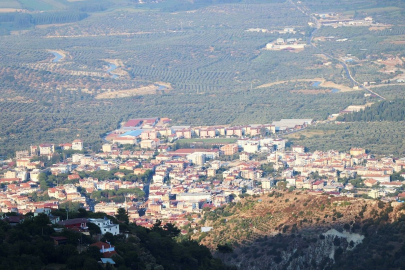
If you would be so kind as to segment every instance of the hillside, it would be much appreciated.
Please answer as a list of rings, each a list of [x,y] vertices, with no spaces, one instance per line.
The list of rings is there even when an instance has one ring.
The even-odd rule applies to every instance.
[[[376,155],[380,154],[387,155],[403,156],[405,153],[405,145],[402,134],[405,132],[405,121],[400,121],[396,122],[390,121],[358,122],[334,124],[319,124],[301,132],[285,136],[295,144],[300,145],[305,145],[309,151],[321,150],[326,151],[332,149],[339,151],[347,151],[353,147],[359,147],[364,148]]]
[[[237,0],[208,0],[194,1],[176,0],[158,1],[104,0],[69,1],[63,0],[10,0],[0,2],[0,34],[2,38],[0,45],[0,112],[3,116],[0,120],[0,145],[0,156],[6,156],[31,145],[45,142],[62,143],[79,137],[87,143],[101,143],[100,135],[116,127],[121,122],[130,118],[158,116],[171,118],[176,125],[197,125],[266,123],[284,118],[309,118],[320,120],[351,105],[360,105],[378,101],[375,96],[365,96],[362,89],[354,89],[338,59],[342,56],[352,55],[350,66],[353,76],[360,82],[375,82],[373,91],[387,98],[403,97],[402,85],[397,83],[404,71],[402,59],[404,30],[402,20],[403,5],[394,1],[374,2],[361,0],[351,1],[337,1],[330,12],[342,13],[336,19],[363,19],[371,15],[377,26],[322,27],[316,31],[308,24],[313,19],[308,15],[330,9],[329,3],[318,1],[303,1],[299,7],[306,10],[307,15],[287,1]],[[288,50],[275,51],[263,49],[278,39],[305,42],[312,31],[316,47],[308,46],[303,50],[292,51]],[[322,51],[336,58],[330,60]],[[16,13],[10,9],[25,10]],[[363,138],[354,132],[353,137]]]
[[[402,242],[401,228],[405,224],[405,220],[401,215],[405,212],[402,207],[393,207],[387,203],[369,200],[341,197],[328,197],[328,195],[309,195],[302,192],[275,192],[270,194],[257,197],[249,197],[238,202],[206,213],[202,226],[213,227],[212,231],[196,235],[200,242],[214,250],[220,245],[221,252],[217,251],[217,256],[228,263],[236,265],[241,269],[307,269],[317,269],[347,267],[354,263],[354,254],[361,253],[361,259],[368,264],[368,255],[382,256],[375,269],[383,269],[383,265],[395,268],[405,247]],[[221,245],[226,245],[233,248],[233,253],[226,248]]]
[[[120,228],[125,228],[126,234],[113,236],[110,232],[100,236],[100,230],[96,225],[88,223],[90,235],[83,234],[75,230],[63,229],[63,226],[50,224],[50,220],[44,213],[35,217],[30,213],[25,216],[20,216],[22,223],[12,226],[4,220],[0,220],[0,234],[2,238],[2,244],[0,248],[0,269],[30,269],[34,270],[45,269],[118,269],[122,270],[129,269],[170,269],[174,270],[181,269],[210,269],[214,270],[233,269],[224,265],[220,260],[214,258],[206,247],[200,245],[195,241],[185,240],[178,243],[174,238],[181,231],[172,226],[161,226],[157,222],[153,228],[148,229],[132,224],[126,224],[120,220]],[[115,261],[115,266],[107,265],[103,268],[100,263],[100,250],[91,244],[101,240],[115,246],[115,251],[111,258]],[[100,218],[107,217],[102,213],[90,213],[81,208],[78,213],[69,212],[69,218]],[[65,243],[56,245],[52,237],[63,238]],[[67,217],[64,210],[55,210],[52,214],[58,214]],[[106,216],[116,224],[118,220],[114,217]],[[16,214],[6,213],[9,218]]]
[[[361,122],[374,121],[401,121],[405,120],[405,99],[396,99],[392,101],[382,101],[365,108],[365,109],[358,112],[354,112],[349,114],[345,114],[337,118],[337,121],[356,122],[363,121]]]

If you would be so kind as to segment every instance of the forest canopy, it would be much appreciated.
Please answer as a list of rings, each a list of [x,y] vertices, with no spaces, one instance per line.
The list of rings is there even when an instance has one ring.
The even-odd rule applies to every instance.
[[[405,99],[396,99],[392,101],[385,100],[378,103],[372,105],[364,110],[358,112],[354,112],[349,114],[345,114],[337,118],[338,121],[353,122],[357,122],[361,121],[365,122],[384,121],[401,121],[405,120]]]

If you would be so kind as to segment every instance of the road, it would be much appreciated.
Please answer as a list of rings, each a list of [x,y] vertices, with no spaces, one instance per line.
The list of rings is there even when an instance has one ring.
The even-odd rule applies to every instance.
[[[313,37],[317,30],[321,28],[321,24],[318,19],[314,16],[310,14],[301,7],[296,4],[291,0],[287,1],[297,9],[307,16],[313,21],[316,26],[316,28],[312,32],[308,38],[307,43],[309,45],[318,50],[321,54],[325,55],[328,59],[333,59],[337,61],[342,64],[345,70],[347,77],[351,80],[354,85],[359,87],[373,95],[377,96],[378,97],[383,100],[386,100],[386,98],[366,87],[362,84],[356,81],[352,75],[350,69],[345,62],[340,59],[335,57],[330,54],[325,52],[316,46],[317,45],[313,43]]]

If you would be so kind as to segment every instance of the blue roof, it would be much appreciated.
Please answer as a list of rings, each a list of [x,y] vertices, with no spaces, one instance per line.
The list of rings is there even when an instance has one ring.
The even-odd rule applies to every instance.
[[[116,263],[110,258],[101,258],[102,263],[105,264],[107,263],[114,264]]]
[[[120,136],[120,137],[125,136],[135,136],[135,137],[140,135],[143,131],[144,130],[140,129],[138,130],[133,130],[125,133]]]

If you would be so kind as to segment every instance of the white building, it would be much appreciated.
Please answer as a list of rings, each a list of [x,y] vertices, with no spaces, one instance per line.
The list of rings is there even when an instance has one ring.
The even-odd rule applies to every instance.
[[[83,141],[81,140],[74,140],[72,143],[72,150],[76,150],[81,151],[83,150]]]
[[[256,153],[259,149],[259,144],[257,143],[252,143],[254,142],[250,143],[249,143],[243,146],[243,151],[249,153]]]
[[[187,155],[187,159],[193,163],[199,166],[203,166],[206,161],[206,155],[204,153],[198,152],[197,152]]]
[[[55,149],[54,146],[54,144],[42,144],[39,146],[40,154],[41,155],[46,155],[53,154]]]
[[[81,159],[85,157],[84,156],[83,154],[73,154],[72,157],[72,161],[73,163],[77,163],[81,162]]]
[[[209,193],[180,193],[176,195],[176,200],[179,201],[197,202],[202,201],[210,201],[211,199],[211,194]]]
[[[92,223],[96,225],[100,228],[101,232],[103,235],[108,232],[114,235],[120,234],[119,233],[119,225],[117,224],[113,224],[111,220],[104,218],[106,219],[88,219],[88,222]]]
[[[35,169],[31,171],[30,174],[30,179],[35,182],[38,182],[39,180],[39,174],[42,172],[38,169]]]

